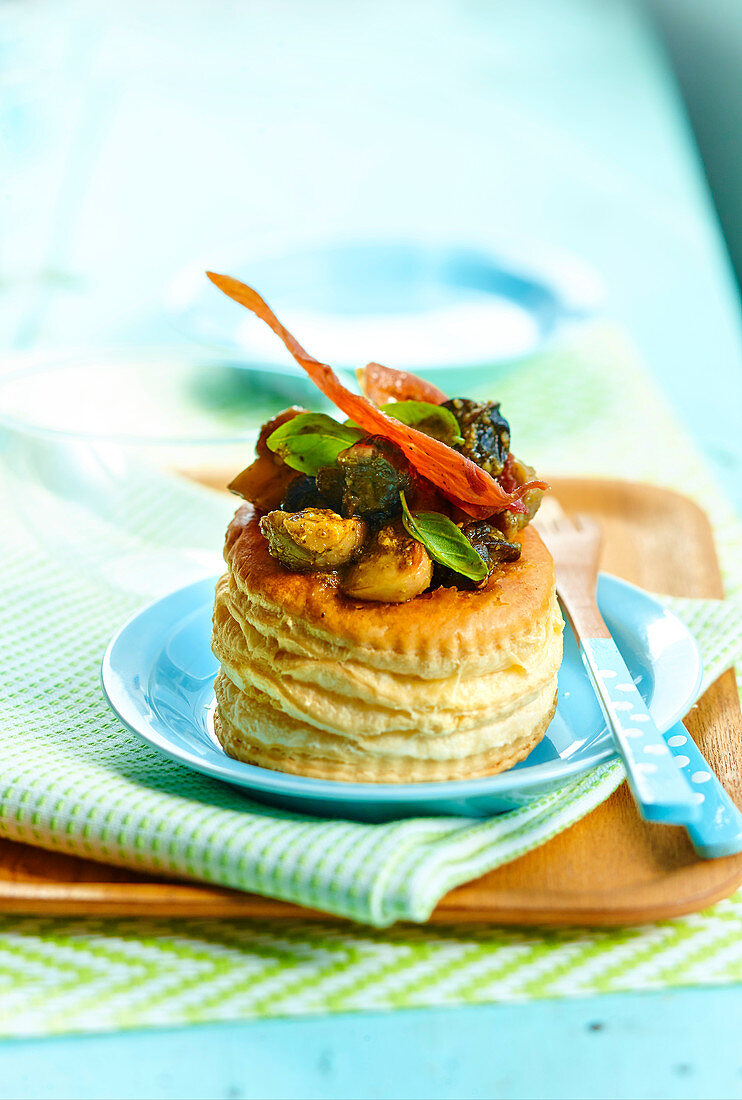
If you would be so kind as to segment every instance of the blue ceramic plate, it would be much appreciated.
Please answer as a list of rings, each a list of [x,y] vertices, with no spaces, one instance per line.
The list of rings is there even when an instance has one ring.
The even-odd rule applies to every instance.
[[[613,744],[585,672],[570,628],[566,629],[564,658],[559,677],[559,705],[547,733],[528,758],[504,773],[474,780],[404,784],[357,784],[298,777],[242,763],[227,756],[214,736],[212,718],[215,704],[213,682],[218,666],[210,648],[211,616],[215,579],[206,579],[180,589],[146,607],[125,624],[110,643],[102,662],[102,682],[108,701],[123,723],[158,750],[188,767],[249,790],[251,797],[299,812],[373,820],[419,815],[487,816],[521,806],[614,755]],[[655,721],[663,732],[683,717],[696,697],[702,676],[702,662],[695,640],[680,621],[645,592],[612,576],[602,575],[598,591],[599,605]]]
[[[595,276],[572,257],[512,257],[462,245],[391,242],[355,242],[299,248],[261,259],[249,246],[211,255],[208,263],[191,264],[175,278],[168,295],[169,312],[175,325],[189,336],[241,356],[245,365],[295,371],[299,369],[272,332],[261,322],[218,293],[204,276],[204,266],[234,275],[256,287],[307,349],[335,367],[350,369],[372,359],[400,369],[428,371],[437,369],[487,366],[535,352],[567,324],[592,313],[601,293]]]

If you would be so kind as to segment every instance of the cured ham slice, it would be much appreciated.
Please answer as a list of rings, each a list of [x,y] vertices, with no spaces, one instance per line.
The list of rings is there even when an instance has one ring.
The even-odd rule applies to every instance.
[[[483,518],[513,506],[528,488],[546,483],[533,482],[520,486],[511,493],[506,492],[496,480],[464,456],[441,442],[384,414],[367,398],[353,393],[344,386],[329,365],[322,363],[307,352],[281,323],[267,304],[255,290],[230,276],[207,272],[209,279],[226,295],[250,310],[272,329],[325,396],[366,432],[386,438],[398,446],[419,474],[434,484],[467,514],[477,518]]]
[[[438,405],[447,400],[447,395],[436,386],[414,374],[372,362],[357,370],[356,374],[361,390],[366,397],[377,405],[383,404],[391,400],[404,401],[422,401]]]

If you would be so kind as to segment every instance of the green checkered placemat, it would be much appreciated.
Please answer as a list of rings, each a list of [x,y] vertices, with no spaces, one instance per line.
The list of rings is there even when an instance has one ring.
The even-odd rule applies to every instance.
[[[268,809],[156,755],[122,730],[101,699],[96,673],[104,642],[137,600],[95,577],[76,575],[43,559],[12,523],[0,533],[5,588],[0,625],[10,667],[0,686],[0,722],[4,737],[0,809],[1,835],[142,869],[163,870],[294,900],[381,926],[397,920],[422,920],[446,890],[537,845],[597,805],[621,780],[620,766],[612,764],[522,811],[489,821],[430,819],[373,826],[312,820]],[[742,952],[742,897],[697,916],[624,932],[526,934],[478,929],[370,931],[322,924],[262,924],[4,919],[0,924],[0,1033],[21,1034],[407,1005],[447,1004],[738,979]],[[515,450],[550,472],[640,477],[700,494],[715,518],[729,588],[739,590],[740,528],[721,498],[709,488],[708,475],[620,336],[598,329],[576,344],[518,366],[496,388],[515,430]],[[709,679],[729,664],[742,649],[742,610],[736,601],[671,601],[689,622],[703,646]],[[221,542],[223,513],[193,487],[153,488],[138,537],[166,523],[177,539],[178,525],[198,521]]]

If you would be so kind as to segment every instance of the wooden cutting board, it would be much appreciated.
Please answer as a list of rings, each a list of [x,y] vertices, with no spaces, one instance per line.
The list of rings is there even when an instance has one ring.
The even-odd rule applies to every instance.
[[[434,924],[458,921],[530,925],[612,925],[650,921],[698,910],[731,894],[742,881],[742,855],[711,861],[699,861],[682,829],[648,825],[639,818],[625,783],[612,797],[580,822],[535,851],[447,894],[430,918]],[[8,841],[0,841],[0,912],[63,915],[258,918],[312,916],[313,912],[290,904],[216,888],[158,879]],[[708,519],[692,501],[671,492],[623,482],[554,479],[556,496],[568,512],[589,512],[603,524],[605,539],[603,568],[653,591],[680,596],[719,597],[723,592]],[[714,684],[686,718],[687,726],[737,804],[742,806],[742,720],[734,675],[731,671]]]

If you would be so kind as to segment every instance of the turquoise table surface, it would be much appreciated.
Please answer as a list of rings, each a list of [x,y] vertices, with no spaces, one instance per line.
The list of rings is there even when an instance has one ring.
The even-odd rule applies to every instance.
[[[40,0],[33,4],[4,5],[0,22],[0,151],[10,184],[5,201],[0,283],[0,347],[17,350],[183,342],[167,321],[163,302],[170,277],[181,265],[243,242],[442,233],[492,245],[520,240],[582,256],[603,276],[606,311],[632,333],[658,383],[707,454],[731,498],[742,505],[742,350],[737,293],[700,163],[672,76],[642,7],[620,0],[522,0],[514,2],[236,2],[225,0],[112,0],[108,3]],[[729,1097],[742,1095],[741,990],[726,989],[275,1021],[0,1044],[0,1097],[530,1097]]]

